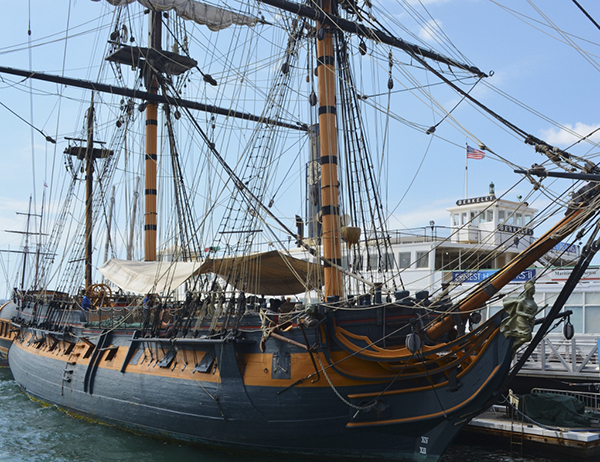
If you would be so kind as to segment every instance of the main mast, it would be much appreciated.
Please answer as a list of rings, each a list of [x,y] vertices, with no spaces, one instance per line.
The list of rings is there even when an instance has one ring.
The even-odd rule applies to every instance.
[[[338,160],[337,155],[337,140],[335,94],[335,75],[334,38],[329,25],[323,22],[318,22],[317,65],[319,104],[320,157],[321,169],[322,231],[323,255],[326,260],[324,271],[325,297],[342,296],[342,281],[340,271],[329,263],[341,266],[341,252],[339,186],[337,171]],[[327,14],[333,13],[332,0],[322,0],[323,11]]]
[[[144,261],[156,261],[157,221],[157,124],[157,104],[152,102],[146,105],[146,140],[145,163],[145,213],[144,226],[145,246]],[[149,21],[149,49],[161,50],[161,12],[151,11]],[[146,66],[147,90],[152,94],[158,94],[158,81],[157,76],[150,66]]]

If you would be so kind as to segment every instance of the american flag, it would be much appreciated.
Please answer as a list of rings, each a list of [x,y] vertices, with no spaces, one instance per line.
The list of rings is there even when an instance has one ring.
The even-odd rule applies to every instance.
[[[471,146],[467,145],[467,159],[473,159],[480,160],[484,158],[486,154],[482,151],[477,149],[472,148]]]

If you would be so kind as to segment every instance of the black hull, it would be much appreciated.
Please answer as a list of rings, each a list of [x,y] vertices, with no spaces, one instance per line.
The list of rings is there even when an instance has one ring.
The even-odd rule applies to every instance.
[[[11,324],[10,319],[16,315],[17,311],[17,306],[11,301],[4,303],[0,308],[0,367],[8,367],[8,352],[16,333],[17,329]]]
[[[121,356],[107,361],[108,354],[88,357],[86,361],[70,361],[65,349],[36,348],[31,339],[41,338],[39,330],[31,337],[32,330],[24,329],[21,338],[14,342],[9,353],[10,368],[16,381],[29,395],[79,415],[152,436],[199,445],[254,452],[285,453],[357,459],[436,461],[472,415],[493,399],[509,368],[512,342],[496,334],[475,363],[458,378],[456,387],[441,386],[386,393],[382,393],[385,384],[368,384],[330,385],[328,375],[314,384],[309,380],[289,388],[286,381],[268,378],[262,385],[246,379],[251,368],[240,364],[240,352],[265,356],[268,368],[272,365],[273,348],[282,351],[281,343],[270,340],[266,353],[232,340],[213,344],[218,367],[206,372],[192,372],[194,364],[183,366],[183,359],[161,368],[159,358],[137,358],[121,373]],[[368,411],[356,411],[366,400],[354,395],[381,393],[376,407]],[[111,343],[130,349],[131,336],[114,334]],[[186,354],[189,360],[206,347],[188,346]],[[298,355],[295,348],[284,345],[282,349]]]

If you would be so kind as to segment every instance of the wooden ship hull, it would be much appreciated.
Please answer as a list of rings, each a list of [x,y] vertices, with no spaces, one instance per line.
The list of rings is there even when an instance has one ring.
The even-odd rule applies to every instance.
[[[512,341],[499,333],[500,317],[495,317],[467,335],[452,342],[423,350],[424,358],[396,355],[394,348],[386,350],[387,360],[369,360],[367,353],[375,351],[368,347],[361,353],[352,352],[345,343],[351,338],[359,345],[367,338],[360,334],[372,320],[356,317],[335,319],[339,325],[346,325],[337,334],[321,325],[311,329],[292,326],[289,331],[276,333],[264,341],[259,315],[245,317],[236,336],[210,338],[198,328],[194,336],[175,338],[139,338],[136,329],[115,331],[87,328],[75,318],[64,332],[25,326],[10,350],[9,360],[15,380],[28,395],[75,414],[137,432],[165,439],[232,450],[318,455],[327,457],[435,461],[470,418],[488,405],[506,376],[512,356]],[[26,326],[28,315],[24,309],[21,322]]]

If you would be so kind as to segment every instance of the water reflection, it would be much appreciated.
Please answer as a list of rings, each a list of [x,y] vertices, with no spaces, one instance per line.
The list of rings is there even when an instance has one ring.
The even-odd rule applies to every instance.
[[[533,456],[526,456],[522,457],[518,455],[512,454],[508,451],[501,449],[497,449],[485,447],[461,444],[454,444],[449,448],[447,452],[442,458],[442,462],[572,462],[573,458],[565,459],[550,458]]]

